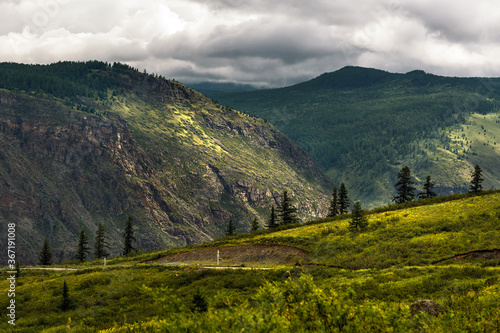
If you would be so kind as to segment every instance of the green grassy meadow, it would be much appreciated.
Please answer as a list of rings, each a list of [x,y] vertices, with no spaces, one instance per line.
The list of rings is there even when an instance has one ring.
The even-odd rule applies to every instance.
[[[224,238],[205,244],[161,251],[141,253],[109,260],[105,268],[101,262],[89,262],[82,265],[66,265],[77,270],[56,271],[21,269],[21,275],[16,282],[16,326],[9,325],[6,318],[0,322],[0,331],[12,332],[291,332],[498,332],[500,328],[500,261],[499,257],[441,261],[456,255],[476,250],[500,249],[500,193],[491,191],[478,196],[462,195],[417,202],[404,206],[389,206],[368,211],[369,228],[366,232],[352,233],[347,230],[349,216],[320,220],[275,231],[261,231]],[[242,245],[247,244],[272,244],[293,245],[307,251],[306,258],[292,266],[260,267],[254,265],[252,269],[204,269],[196,265],[177,265],[155,264],[152,260],[170,253],[214,247]],[[441,304],[441,314],[435,317],[424,313],[411,317],[410,306],[414,301],[429,299]],[[5,309],[8,303],[9,282],[3,278],[0,282],[0,305]],[[69,288],[70,308],[62,311],[62,287],[65,280]]]
[[[355,234],[348,231],[349,218],[331,221],[278,232],[262,236],[263,239],[284,238],[300,238],[305,246],[310,252],[312,262],[328,264],[351,269],[374,268],[385,268],[395,266],[426,265],[438,260],[447,258],[459,253],[463,253],[475,250],[499,248],[500,244],[500,194],[496,193],[488,196],[472,197],[430,205],[377,213],[368,214],[369,227],[367,232]]]

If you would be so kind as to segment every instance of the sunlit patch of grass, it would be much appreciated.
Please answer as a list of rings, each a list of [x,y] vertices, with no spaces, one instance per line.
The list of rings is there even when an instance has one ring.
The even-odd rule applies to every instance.
[[[291,243],[290,238],[301,239],[301,246],[310,250],[314,261],[353,268],[370,267],[388,267],[393,265],[412,264],[420,265],[472,250],[494,248],[498,246],[494,238],[500,239],[498,204],[500,197],[499,192],[488,195],[461,199],[430,205],[372,214],[368,215],[369,226],[367,232],[353,233],[348,230],[349,216],[339,220],[303,226],[255,236],[254,241],[278,242],[285,241]]]
[[[453,237],[454,235],[449,233],[445,234],[446,233],[441,233],[439,234],[429,234],[412,238],[410,241],[410,243],[420,247],[429,246],[439,246],[446,242],[450,241]]]
[[[130,330],[177,330],[181,327],[193,329],[202,327],[206,330],[224,330],[240,322],[251,328],[252,321],[263,313],[263,304],[268,312],[274,302],[283,302],[282,309],[300,309],[316,314],[314,304],[336,305],[335,300],[342,299],[341,305],[358,320],[353,330],[378,320],[379,327],[405,323],[405,332],[448,332],[466,328],[471,331],[495,332],[499,326],[498,300],[500,296],[500,267],[485,265],[486,261],[431,264],[435,260],[476,249],[495,247],[500,237],[500,193],[471,197],[425,206],[369,214],[370,227],[363,233],[353,233],[348,230],[349,217],[272,232],[221,239],[218,245],[231,245],[260,243],[289,244],[309,249],[309,259],[318,264],[278,270],[252,271],[208,271],[189,266],[178,268],[137,263],[182,249],[144,253],[114,261],[106,269],[89,266],[85,270],[62,272],[24,271],[17,290],[21,313],[31,313],[18,321],[20,327],[31,327],[38,331],[45,329],[63,330],[67,327],[84,330],[106,329],[110,332],[126,332]],[[444,314],[436,318],[426,317],[427,326],[419,326],[408,314],[408,305],[419,299],[431,299],[441,304]],[[68,283],[74,303],[69,311],[63,312],[58,308],[64,279]],[[207,312],[194,311],[193,300],[196,292],[208,302]],[[328,318],[334,314],[307,316],[310,325],[321,325],[316,318]],[[280,312],[273,316],[289,326],[290,316]],[[296,297],[304,297],[300,307],[292,308]],[[0,281],[0,290],[7,290],[8,280]],[[0,304],[6,304],[6,293],[0,293]],[[265,298],[273,297],[267,308]],[[216,318],[230,318],[231,323]],[[309,273],[313,278],[300,276]]]

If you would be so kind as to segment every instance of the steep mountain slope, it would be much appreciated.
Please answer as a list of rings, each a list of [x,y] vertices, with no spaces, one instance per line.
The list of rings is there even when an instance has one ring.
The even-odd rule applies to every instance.
[[[309,153],[337,185],[342,181],[346,182],[352,200],[360,200],[367,206],[376,206],[389,202],[393,196],[397,172],[405,165],[409,166],[420,189],[426,177],[430,174],[440,194],[466,191],[473,165],[480,164],[484,170],[486,188],[500,186],[500,169],[495,167],[500,159],[496,136],[499,127],[500,117],[498,102],[500,98],[500,79],[442,77],[415,71],[404,74],[395,74],[373,69],[354,67],[346,67],[333,73],[326,73],[312,80],[286,88],[256,91],[215,94],[211,96],[223,104],[265,119],[271,122]]]
[[[247,230],[254,216],[263,224],[271,206],[279,204],[281,192],[286,189],[293,195],[302,219],[325,215],[328,204],[328,180],[307,154],[274,128],[263,121],[215,104],[209,99],[179,83],[137,71],[125,65],[89,62],[85,63],[59,63],[47,66],[32,66],[0,63],[0,209],[2,221],[0,228],[3,235],[7,223],[17,223],[17,249],[22,263],[34,263],[44,238],[48,238],[57,261],[72,258],[75,252],[77,235],[83,227],[93,244],[93,236],[99,222],[104,224],[109,237],[113,254],[120,254],[123,228],[128,215],[133,214],[138,248],[147,249],[205,241],[222,235],[228,220],[232,218],[240,233]]]

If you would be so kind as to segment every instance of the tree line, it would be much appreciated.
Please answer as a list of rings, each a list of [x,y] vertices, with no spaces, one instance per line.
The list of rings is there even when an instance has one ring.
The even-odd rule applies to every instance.
[[[108,243],[105,229],[101,222],[99,224],[95,235],[94,250],[93,255],[95,259],[101,259],[109,256],[109,243]],[[133,222],[133,217],[129,216],[123,232],[123,256],[137,250],[133,244],[136,239],[134,235]],[[77,261],[81,263],[87,261],[90,253],[90,249],[88,237],[82,227],[80,232],[74,258]],[[44,241],[42,248],[39,255],[39,265],[50,265],[53,263],[53,259],[50,245],[47,237]]]
[[[275,229],[280,226],[298,223],[297,210],[285,189],[279,207],[273,205],[266,225],[266,229]],[[397,204],[403,204],[415,200],[415,189],[409,166],[404,166],[398,173],[398,180],[395,185],[397,193],[391,200]],[[342,182],[339,189],[334,186],[327,217],[331,218],[348,213],[350,202],[345,184]],[[356,232],[367,230],[368,220],[359,200],[353,204],[349,226],[349,230]],[[99,259],[108,256],[109,245],[103,225],[99,223],[95,236],[94,249],[94,258]],[[135,240],[132,223],[133,217],[129,215],[123,234],[123,254],[126,255],[137,249],[132,244]],[[80,262],[84,262],[88,259],[90,251],[89,242],[84,230],[81,229],[74,259]],[[469,193],[480,193],[482,189],[482,170],[479,165],[475,165],[469,189]],[[433,189],[435,185],[431,180],[431,176],[427,176],[422,191],[417,194],[418,199],[432,198],[437,196]],[[51,265],[53,260],[49,242],[45,239],[39,258],[39,264],[44,265]],[[230,219],[225,230],[225,236],[232,236],[236,234],[236,226],[232,218]],[[255,217],[251,223],[251,232],[259,230],[259,222]]]
[[[397,192],[396,196],[394,196],[393,201],[397,204],[401,204],[409,202],[415,199],[415,193],[416,189],[413,185],[414,183],[411,176],[411,172],[409,166],[404,166],[398,174],[398,181],[395,185]],[[482,183],[484,179],[482,177],[482,170],[480,166],[476,164],[473,171],[471,181],[469,188],[469,193],[480,193],[482,190]],[[431,182],[431,176],[427,176],[426,181],[423,187],[423,191],[417,194],[418,199],[423,199],[436,197],[437,194],[433,191],[434,183]]]
[[[393,197],[392,201],[397,204],[402,204],[413,201],[415,198],[415,193],[416,189],[413,185],[414,183],[411,176],[411,172],[409,166],[404,166],[398,173],[398,180],[395,186],[397,194]],[[359,202],[357,202],[353,205],[352,216],[349,226],[350,231],[360,231],[365,230],[368,226],[368,222]],[[471,181],[469,188],[469,193],[480,193],[482,190],[482,183],[484,179],[482,177],[482,170],[480,166],[476,164],[473,171]],[[417,194],[417,198],[420,200],[437,197],[437,194],[433,189],[435,185],[431,180],[431,176],[428,175],[422,191]],[[332,196],[335,198],[335,188]],[[334,201],[332,198],[332,206]]]
[[[415,195],[419,201],[438,196],[433,189],[435,185],[432,181],[430,175],[426,177],[426,181],[423,186],[423,190],[415,194],[416,188],[414,187],[410,169],[408,166],[404,166],[398,173],[398,180],[395,186],[397,194],[393,197],[392,201],[397,204],[403,204],[415,200]],[[286,225],[298,222],[297,214],[297,210],[293,205],[287,191],[284,191],[281,202],[279,207],[272,206],[270,214],[266,226],[267,229],[274,229],[282,225]],[[331,218],[349,213],[350,202],[345,184],[342,182],[339,188],[334,187],[331,196],[330,204],[326,218]],[[351,219],[349,223],[349,229],[352,231],[362,231],[367,229],[368,225],[368,221],[359,201],[356,201],[353,205],[351,213]],[[475,165],[469,188],[469,193],[480,193],[482,190],[482,170],[479,165]],[[231,236],[237,231],[234,222],[231,218],[226,229],[225,236]],[[256,231],[260,228],[256,217],[251,223],[250,232]]]

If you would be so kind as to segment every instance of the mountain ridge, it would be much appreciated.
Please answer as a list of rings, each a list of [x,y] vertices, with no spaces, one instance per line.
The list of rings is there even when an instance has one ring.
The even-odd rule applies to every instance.
[[[288,189],[295,197],[302,219],[326,215],[329,181],[306,153],[268,123],[216,104],[197,92],[177,82],[140,72],[126,65],[87,62],[83,63],[60,63],[44,66],[0,64],[0,142],[3,148],[0,158],[1,191],[0,208],[2,220],[17,223],[19,235],[31,235],[31,240],[19,240],[21,262],[33,263],[45,237],[49,239],[57,261],[72,259],[79,231],[82,227],[91,239],[99,222],[104,223],[109,236],[113,256],[120,254],[122,230],[128,215],[134,215],[138,248],[143,249],[156,249],[168,246],[202,242],[221,236],[229,219],[234,219],[239,232],[246,231],[255,216],[263,226],[271,205],[279,205],[281,192]]]
[[[495,149],[499,117],[500,78],[472,78],[442,77],[417,70],[402,74],[367,68],[350,66],[331,73],[325,73],[308,81],[287,87],[274,89],[210,95],[222,104],[265,119],[276,126],[301,147],[310,153],[337,186],[343,181],[348,185],[354,201],[360,200],[371,207],[387,204],[394,194],[394,186],[398,169],[407,164],[414,173],[416,183],[420,186],[427,175],[431,175],[441,195],[467,191],[467,184],[474,164],[487,165],[486,187],[500,187],[500,175],[492,166],[500,157]],[[480,117],[485,117],[478,126]]]

